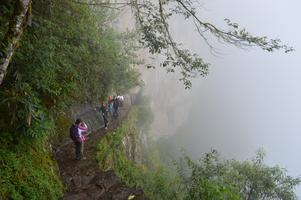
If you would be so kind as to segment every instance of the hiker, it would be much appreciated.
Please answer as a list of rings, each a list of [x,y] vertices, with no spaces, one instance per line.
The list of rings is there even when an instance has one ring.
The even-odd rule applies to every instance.
[[[124,100],[124,96],[120,95],[118,95],[117,98],[119,101],[119,106],[122,107],[123,105]]]
[[[118,116],[118,112],[119,102],[118,98],[114,96],[113,101],[113,105],[114,111],[113,116],[117,118]]]
[[[106,102],[103,102],[100,108],[100,110],[102,113],[103,118],[104,122],[104,126],[105,124],[104,128],[107,129],[109,128],[107,128],[108,122],[108,109],[105,103]]]
[[[112,116],[113,116],[114,111],[113,104],[113,98],[114,97],[110,96],[108,102],[108,111],[111,117]]]
[[[70,128],[70,136],[73,141],[75,145],[75,154],[76,160],[83,160],[87,159],[83,156],[84,146],[84,141],[86,140],[85,133],[86,132],[88,131],[88,127],[87,126],[82,120],[78,118],[75,122]]]

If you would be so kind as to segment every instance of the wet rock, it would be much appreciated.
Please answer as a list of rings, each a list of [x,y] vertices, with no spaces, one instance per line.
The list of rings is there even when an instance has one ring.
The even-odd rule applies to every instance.
[[[89,198],[86,193],[80,193],[78,194],[72,194],[67,196],[62,199],[64,200],[85,200],[89,199]]]
[[[102,174],[101,173],[97,174],[91,181],[90,183],[93,184],[97,185],[99,187],[103,188],[107,191],[108,191],[114,188],[119,186],[121,183],[120,179],[113,173],[111,172],[107,172]]]
[[[101,197],[105,194],[105,190],[106,189],[102,188],[95,186],[91,186],[91,184],[88,190],[86,190],[87,195],[88,193],[89,199],[93,200],[104,199]]]
[[[124,190],[122,190],[117,193],[113,194],[112,199],[113,200],[127,200],[130,195],[131,195],[130,191]]]
[[[103,178],[102,174],[98,174],[95,176],[94,177],[91,181],[90,183],[94,184],[98,186],[103,187],[104,178]]]
[[[108,193],[104,193],[99,199],[100,200],[112,200],[112,194]]]
[[[108,190],[115,186],[116,188],[119,184],[120,186],[120,180],[117,176],[113,176],[111,177],[105,181],[104,182],[103,184],[106,190]]]
[[[88,176],[83,176],[82,179],[82,184],[85,185],[89,185],[93,179],[95,177],[92,175]]]
[[[76,177],[72,177],[72,181],[74,185],[76,188],[80,188],[82,185],[81,180],[82,180],[80,176],[74,176]]]
[[[71,177],[64,177],[65,184],[67,187],[67,191],[70,191],[72,187],[76,187],[74,185],[73,178]]]

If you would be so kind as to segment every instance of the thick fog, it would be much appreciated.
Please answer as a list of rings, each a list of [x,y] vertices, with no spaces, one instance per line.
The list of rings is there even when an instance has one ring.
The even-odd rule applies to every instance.
[[[301,42],[300,14],[301,0],[255,0],[251,1],[233,0],[208,0],[203,2],[199,10],[205,19],[220,26],[224,26],[223,18],[228,18],[246,28],[252,33],[273,38],[279,38],[285,43],[292,45],[297,50],[288,54],[281,52],[268,53],[256,48],[245,50],[212,42],[221,54],[215,55],[211,54],[210,50],[194,31],[193,24],[177,19],[173,19],[172,29],[175,36],[189,48],[197,52],[207,61],[211,63],[209,75],[205,78],[201,78],[193,81],[193,86],[191,90],[184,90],[176,75],[166,75],[163,70],[150,70],[143,73],[146,84],[146,94],[151,96],[153,109],[155,114],[155,120],[152,127],[152,135],[159,140],[163,136],[172,142],[172,146],[179,149],[183,147],[192,157],[197,157],[213,148],[218,149],[222,156],[227,158],[246,159],[252,157],[257,149],[262,147],[267,153],[266,163],[272,165],[277,164],[287,169],[289,174],[295,176],[301,175],[301,161],[300,157],[301,147]],[[299,186],[297,193],[301,197],[301,190]]]

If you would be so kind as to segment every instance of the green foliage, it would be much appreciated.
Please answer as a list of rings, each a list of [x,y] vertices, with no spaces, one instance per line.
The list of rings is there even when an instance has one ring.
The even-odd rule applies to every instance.
[[[4,0],[0,2],[0,37],[0,41],[3,41],[4,36],[9,27],[9,23],[8,23],[12,16],[13,15],[14,7],[17,6],[18,2],[14,2],[13,0]]]
[[[16,132],[20,132],[27,136],[34,138],[48,134],[53,128],[53,122],[49,117],[45,108],[42,107],[40,100],[37,96],[36,92],[32,88],[29,84],[25,83],[21,84],[17,83],[10,88],[0,92],[1,101],[0,102],[0,109],[1,113],[6,113],[6,115],[1,117],[1,122],[0,126],[5,127],[6,131],[10,131],[11,134],[8,134],[8,139],[16,139]]]
[[[59,112],[61,113],[57,114],[55,122],[55,132],[49,139],[49,141],[54,149],[55,149],[63,143],[70,138],[69,131],[70,125],[71,124],[74,122],[73,119],[70,118],[69,114],[63,112]]]
[[[148,113],[147,107],[140,104],[130,112],[128,119],[114,133],[106,135],[99,145],[99,151],[97,157],[101,169],[106,170],[114,170],[119,177],[128,185],[142,188],[150,199],[166,199],[201,200],[268,200],[295,200],[294,188],[301,182],[301,178],[294,178],[287,175],[285,170],[277,166],[268,166],[263,163],[264,155],[262,151],[258,151],[254,159],[250,161],[224,160],[220,159],[217,151],[213,150],[201,157],[199,161],[195,161],[187,156],[182,157],[179,161],[174,163],[176,170],[165,164],[162,155],[163,152],[157,151],[156,147],[149,140],[147,143],[148,148],[143,150],[148,152],[133,152],[137,154],[142,154],[144,158],[139,161],[133,160],[131,155],[125,150],[128,142],[127,138],[132,137],[137,137],[138,133],[145,128],[151,118]],[[136,146],[145,144],[137,138],[133,140]],[[143,115],[146,117],[145,124],[142,123]],[[142,98],[141,102],[146,101]]]
[[[0,88],[0,127],[1,133],[0,162],[0,199],[57,199],[62,196],[63,188],[57,175],[55,163],[50,155],[51,151],[49,141],[56,144],[66,137],[70,123],[68,112],[72,105],[87,102],[94,103],[106,98],[108,93],[115,92],[120,93],[125,91],[139,83],[139,74],[132,66],[136,61],[136,55],[131,51],[135,49],[132,41],[135,37],[135,33],[117,34],[107,25],[111,20],[105,9],[97,9],[84,5],[80,5],[68,0],[55,0],[51,1],[35,0],[32,4],[32,21],[23,34],[4,81]],[[0,19],[0,39],[2,39],[8,27],[10,18],[15,8],[13,4],[18,1],[6,0],[0,3],[1,14]]]
[[[36,137],[54,128],[48,125],[52,118],[56,118],[59,113],[67,111],[73,103],[88,102],[92,103],[99,102],[99,99],[105,99],[109,92],[114,91],[118,93],[124,92],[135,85],[139,84],[139,74],[131,65],[136,62],[136,56],[131,50],[135,48],[130,41],[135,37],[135,33],[128,33],[123,36],[116,33],[105,24],[110,20],[106,16],[106,12],[103,8],[98,12],[86,5],[79,5],[70,1],[55,0],[50,2],[34,1],[32,7],[34,16],[31,25],[23,35],[20,45],[11,65],[10,70],[0,91],[0,111],[8,114],[0,118],[0,128],[14,135],[24,134],[32,137]],[[123,37],[130,42],[125,43]]]
[[[18,200],[25,199],[39,200],[44,199],[55,200],[62,196],[63,192],[63,187],[57,175],[55,162],[49,153],[45,149],[45,139],[40,139],[31,146],[28,142],[18,144],[17,146],[12,146],[6,142],[4,138],[1,139],[0,158],[0,199],[14,199]]]
[[[298,185],[301,181],[301,178],[294,178],[286,175],[285,170],[277,166],[271,167],[267,166],[263,162],[264,155],[261,151],[257,152],[256,157],[251,161],[245,161],[241,162],[236,160],[229,160],[223,161],[219,159],[217,152],[214,149],[212,152],[208,153],[197,162],[193,161],[188,157],[184,157],[185,161],[178,163],[178,171],[182,178],[184,187],[187,192],[185,198],[186,199],[225,199],[270,200],[292,200],[296,199],[296,195],[294,193],[294,187]]]
[[[194,200],[199,199],[209,200],[213,199],[222,200],[227,199],[232,200],[241,200],[240,196],[234,191],[232,186],[227,184],[223,179],[223,175],[222,171],[223,167],[219,164],[213,154],[206,154],[202,161],[199,165],[192,160],[186,156],[184,157],[185,161],[181,160],[181,162],[177,163],[178,171],[182,179],[183,188],[185,195],[184,199],[190,199]]]
[[[126,137],[133,136],[137,135],[138,120],[141,116],[139,115],[144,112],[139,112],[140,108],[135,107],[131,112],[126,122],[125,122],[113,133],[106,135],[99,145],[99,151],[97,157],[101,169],[106,170],[113,169],[118,176],[128,185],[134,187],[139,187],[143,189],[147,196],[151,199],[156,199],[160,200],[169,199],[179,199],[179,194],[175,191],[177,191],[177,185],[179,185],[179,180],[169,174],[167,169],[166,169],[161,166],[153,166],[153,170],[149,170],[145,165],[141,164],[137,164],[129,159],[124,151],[123,140]]]

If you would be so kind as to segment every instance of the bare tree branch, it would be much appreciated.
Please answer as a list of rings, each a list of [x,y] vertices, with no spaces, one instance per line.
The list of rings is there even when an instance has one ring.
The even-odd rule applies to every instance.
[[[116,6],[129,6],[133,4],[130,2],[88,2],[73,0],[69,0],[72,2],[79,4],[94,6],[99,6],[109,8],[116,9],[115,7],[111,7],[115,5]]]
[[[226,20],[228,26],[232,28],[232,30],[227,32],[218,28],[212,24],[210,23],[201,21],[199,17],[197,16],[195,10],[194,12],[193,8],[189,8],[190,5],[186,5],[182,0],[176,0],[176,1],[188,14],[189,15],[193,17],[193,18],[197,23],[196,25],[198,29],[198,33],[204,38],[203,32],[199,30],[201,26],[202,27],[207,31],[208,30],[219,39],[223,40],[227,43],[232,44],[238,47],[247,47],[258,46],[267,51],[272,51],[275,49],[284,49],[285,53],[292,51],[293,51],[293,48],[286,45],[284,45],[280,44],[281,40],[277,39],[268,40],[267,37],[259,37],[253,36],[248,32],[244,29],[240,30],[238,24],[232,23],[231,23],[229,19],[225,19],[225,22]]]

